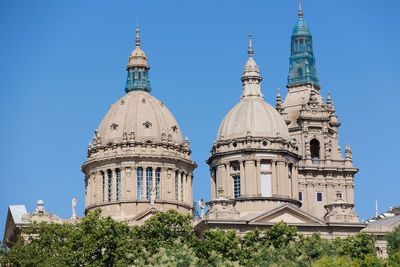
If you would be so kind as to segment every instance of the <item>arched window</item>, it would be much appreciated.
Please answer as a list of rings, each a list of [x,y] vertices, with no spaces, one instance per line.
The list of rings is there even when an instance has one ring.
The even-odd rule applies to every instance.
[[[149,201],[151,196],[152,182],[152,168],[150,167],[149,166],[146,170],[146,196]]]
[[[142,167],[138,167],[137,170],[137,199],[140,200],[142,199],[143,193],[143,169]]]
[[[120,200],[121,192],[121,174],[120,169],[117,168],[115,171],[116,173],[116,199],[117,201]]]
[[[300,50],[302,53],[305,49],[304,48],[304,41],[302,38],[300,41]]]
[[[161,168],[157,168],[155,173],[156,193],[156,199],[160,199],[161,193]]]
[[[318,140],[316,139],[312,139],[310,142],[310,146],[311,158],[312,158],[315,159],[313,158],[319,159],[320,157],[320,144]]]
[[[241,193],[240,176],[241,175],[237,175],[233,176],[233,184],[234,194],[234,198],[236,198],[240,197]]]
[[[175,174],[175,199],[178,200],[179,200],[178,197],[179,196],[178,191],[178,171],[176,171]]]
[[[104,171],[101,171],[102,181],[102,202],[105,202],[105,187],[106,183],[105,179],[105,175]]]
[[[184,201],[184,174],[182,171],[181,176],[181,201]]]
[[[109,168],[107,171],[108,177],[108,202],[111,202],[112,200],[112,172]]]

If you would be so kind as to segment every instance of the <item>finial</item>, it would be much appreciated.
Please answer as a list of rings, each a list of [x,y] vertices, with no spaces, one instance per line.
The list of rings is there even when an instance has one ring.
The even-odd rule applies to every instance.
[[[378,209],[378,202],[376,199],[376,204],[375,217],[377,218],[379,214]]]
[[[277,95],[276,99],[277,101],[277,105],[281,105],[282,101],[280,93],[280,88],[278,88],[277,91]]]
[[[328,95],[326,101],[328,107],[331,107],[332,105],[332,100],[330,95],[330,91],[328,91]]]
[[[252,49],[252,44],[251,40],[252,42],[252,36],[250,32],[249,35],[249,48],[248,53],[251,58],[254,52]]]
[[[301,20],[303,16],[302,8],[301,4],[302,4],[301,0],[299,0],[299,10],[298,15]]]
[[[137,47],[140,46],[140,42],[139,35],[140,30],[138,27],[136,30],[136,45]]]

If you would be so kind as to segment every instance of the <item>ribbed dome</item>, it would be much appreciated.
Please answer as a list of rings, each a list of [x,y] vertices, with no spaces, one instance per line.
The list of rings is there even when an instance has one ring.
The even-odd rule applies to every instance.
[[[241,97],[241,101],[228,112],[221,124],[218,133],[217,139],[218,141],[244,137],[248,136],[257,137],[282,137],[286,139],[289,139],[288,129],[283,118],[276,109],[264,101],[261,91],[261,83],[262,77],[260,76],[259,69],[253,57],[254,52],[252,48],[251,35],[249,35],[249,49],[248,51],[249,57],[243,69],[243,75],[241,79],[243,83],[243,93]]]
[[[281,137],[287,139],[289,139],[288,129],[282,116],[270,105],[260,98],[243,98],[238,104],[231,109],[225,117],[220,126],[217,137],[218,141],[237,138],[245,137],[249,135],[255,137]]]
[[[111,106],[105,117],[103,119],[98,129],[98,133],[101,138],[103,145],[112,141],[120,142],[133,132],[136,141],[144,141],[161,142],[163,137],[166,141],[169,135],[172,142],[179,144],[183,143],[182,134],[177,122],[171,113],[165,105],[147,92],[145,91],[133,91],[128,93]]]

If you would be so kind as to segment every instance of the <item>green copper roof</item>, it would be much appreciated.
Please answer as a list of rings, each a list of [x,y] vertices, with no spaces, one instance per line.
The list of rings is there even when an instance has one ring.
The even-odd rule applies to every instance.
[[[304,20],[300,17],[297,22],[293,29],[291,40],[291,47],[290,66],[288,80],[288,85],[306,82],[312,82],[318,85],[319,83],[318,77],[316,71],[315,63],[315,59],[313,54],[312,41],[312,36],[308,26],[307,25]]]

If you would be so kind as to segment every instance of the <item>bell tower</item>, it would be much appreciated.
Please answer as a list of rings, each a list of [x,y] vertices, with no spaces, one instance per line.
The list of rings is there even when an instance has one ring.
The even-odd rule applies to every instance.
[[[333,102],[329,92],[326,101],[320,94],[320,87],[316,69],[312,45],[312,36],[309,28],[303,19],[303,14],[300,0],[299,5],[298,20],[294,27],[291,39],[291,54],[287,88],[288,92],[283,103],[279,91],[278,92],[276,108],[287,121],[290,136],[298,145],[299,153],[302,157],[299,163],[299,194],[298,198],[302,203],[302,208],[316,217],[330,221],[339,220],[347,222],[358,222],[358,217],[354,212],[354,176],[359,170],[353,166],[351,148],[347,144],[344,159],[339,144],[339,124]],[[331,214],[337,212],[338,207],[345,210],[346,216],[338,217]]]

